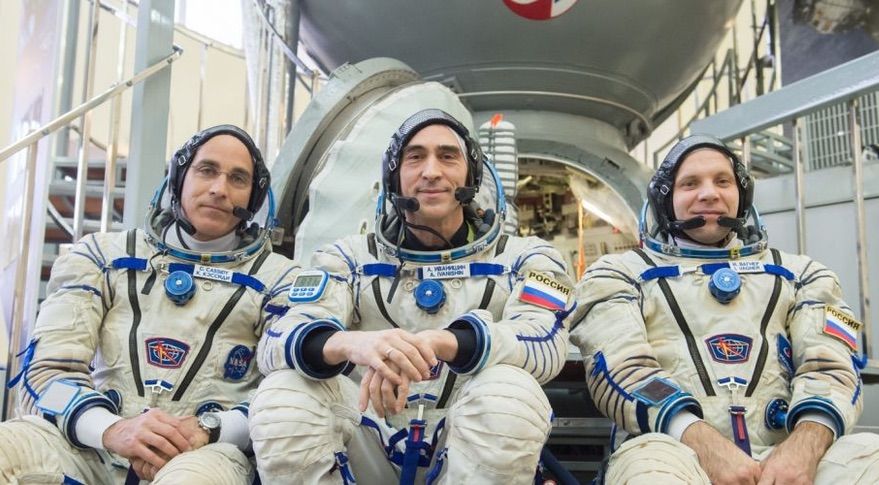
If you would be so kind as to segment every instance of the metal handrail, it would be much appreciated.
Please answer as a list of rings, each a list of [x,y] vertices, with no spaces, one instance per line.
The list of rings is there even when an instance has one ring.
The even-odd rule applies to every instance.
[[[279,46],[289,60],[296,64],[297,67],[313,78],[319,74],[307,66],[290,48],[286,43],[281,35],[275,28],[273,24],[269,21],[258,0],[252,0],[256,11],[258,12],[263,23],[266,26],[277,42]]]
[[[801,152],[800,120],[822,109],[843,103],[847,105],[850,144],[852,149],[852,199],[855,210],[856,245],[861,319],[864,323],[863,332],[864,352],[870,360],[870,366],[879,366],[872,344],[872,323],[869,295],[869,277],[866,247],[866,218],[864,202],[862,141],[860,136],[859,97],[879,89],[879,53],[874,52],[791,84],[785,87],[736,106],[709,118],[697,121],[695,125],[700,132],[711,133],[725,141],[744,137],[767,128],[790,122],[794,130],[793,154],[795,163],[794,180],[798,252],[805,253],[805,235],[804,162]]]
[[[7,370],[10,375],[16,375],[18,368],[17,354],[20,349],[24,318],[25,282],[30,251],[28,240],[32,218],[36,163],[37,145],[40,140],[69,124],[73,120],[89,112],[109,100],[115,100],[125,90],[163,70],[180,57],[183,51],[177,46],[173,46],[172,53],[126,80],[115,84],[105,91],[46,124],[9,146],[0,151],[0,164],[23,149],[28,148],[28,159],[25,170],[26,178],[24,204],[22,216],[18,264],[16,270],[14,293],[12,305],[11,337],[10,344],[17,351],[10,352],[7,361]],[[3,418],[13,408],[14,392],[10,390],[3,404]]]
[[[718,89],[719,83],[725,72],[731,83],[730,90],[735,89],[736,93],[737,103],[741,102],[740,95],[742,89],[747,81],[747,77],[751,70],[759,61],[758,48],[763,37],[768,30],[770,8],[777,8],[777,6],[767,2],[767,10],[760,28],[754,38],[754,47],[741,77],[739,77],[737,64],[733,50],[728,50],[723,62],[723,67],[717,75],[706,99],[695,112],[689,121],[681,126],[677,133],[653,152],[653,165],[655,169],[658,165],[659,154],[673,143],[681,139],[694,122],[698,121],[700,113],[708,106],[707,102]],[[775,69],[773,69],[773,76],[770,86],[774,83]],[[743,149],[748,150],[751,148],[743,143]],[[754,6],[752,2],[752,16]]]
[[[46,136],[67,125],[74,119],[86,112],[99,106],[116,95],[162,70],[179,58],[183,51],[180,47],[174,45],[172,53],[123,82],[116,83],[104,92],[44,125],[13,144],[8,146],[0,151],[0,163],[4,162],[7,158]]]

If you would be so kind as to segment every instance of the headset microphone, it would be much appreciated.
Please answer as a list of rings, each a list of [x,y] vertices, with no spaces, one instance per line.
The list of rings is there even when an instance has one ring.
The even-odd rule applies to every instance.
[[[455,198],[459,203],[466,204],[473,200],[478,190],[477,187],[471,186],[463,186],[465,187],[460,187],[455,190],[454,195]]]
[[[717,221],[717,224],[721,226],[736,229],[743,227],[747,222],[747,218],[733,218],[725,216],[720,216]]]
[[[253,217],[253,213],[245,208],[238,206],[234,206],[232,212],[234,216],[244,221],[250,220]]]
[[[420,204],[416,197],[406,197],[394,194],[392,196],[394,206],[401,210],[404,210],[410,212],[417,212],[420,208]]]
[[[698,216],[693,218],[682,221],[673,221],[669,223],[670,226],[673,230],[680,231],[695,229],[703,226],[707,223],[703,216]]]

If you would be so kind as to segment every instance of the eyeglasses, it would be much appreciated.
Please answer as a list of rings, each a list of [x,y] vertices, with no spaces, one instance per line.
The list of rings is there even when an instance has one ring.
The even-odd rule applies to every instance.
[[[229,184],[236,189],[245,189],[251,187],[252,183],[252,177],[245,172],[236,170],[230,171],[222,171],[212,164],[199,164],[193,168],[194,175],[203,181],[212,182],[217,179],[220,175],[225,175]]]

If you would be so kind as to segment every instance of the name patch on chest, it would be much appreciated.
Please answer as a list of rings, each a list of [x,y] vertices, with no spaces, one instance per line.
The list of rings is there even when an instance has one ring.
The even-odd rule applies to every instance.
[[[735,334],[719,334],[705,340],[710,352],[711,356],[714,361],[726,364],[734,364],[746,362],[748,360],[752,346],[752,338],[743,335]]]
[[[241,380],[246,374],[254,354],[253,350],[243,345],[236,345],[230,352],[224,365],[224,379],[235,380]]]
[[[730,261],[728,262],[730,269],[738,273],[764,273],[765,269],[763,263],[759,261]]]
[[[824,333],[844,342],[852,350],[857,350],[857,338],[863,324],[850,315],[837,308],[827,305],[825,308],[825,318],[823,330]]]
[[[422,268],[423,279],[441,279],[464,278],[470,277],[470,265],[466,263],[462,263],[458,264],[450,264],[426,266]]]
[[[546,275],[533,271],[529,271],[523,287],[519,297],[520,301],[551,310],[564,310],[571,292],[571,289],[565,285]]]
[[[188,344],[180,341],[164,337],[148,338],[145,343],[146,347],[146,355],[148,363],[154,366],[162,368],[180,368],[190,348]]]
[[[233,277],[233,271],[209,266],[194,265],[193,276],[199,278],[208,279],[216,281],[231,282]]]

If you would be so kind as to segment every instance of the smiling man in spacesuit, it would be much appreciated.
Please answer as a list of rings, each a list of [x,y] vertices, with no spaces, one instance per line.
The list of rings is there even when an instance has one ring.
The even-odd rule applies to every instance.
[[[563,323],[571,283],[560,255],[544,240],[500,235],[505,207],[498,178],[464,125],[443,111],[428,108],[406,119],[393,137],[383,159],[383,190],[375,233],[344,238],[315,253],[312,270],[301,272],[291,291],[291,300],[299,300],[286,315],[265,331],[258,353],[259,368],[268,375],[252,400],[250,425],[259,472],[264,483],[397,483],[532,483],[541,448],[550,430],[551,409],[540,385],[557,375],[566,358],[567,334]],[[480,218],[473,200],[485,177],[497,196]],[[340,374],[351,364],[359,366],[351,378]]]
[[[844,300],[835,274],[811,259],[768,248],[765,230],[753,205],[754,182],[745,166],[720,140],[699,134],[684,139],[672,148],[650,183],[647,199],[656,227],[648,228],[647,204],[642,214],[641,230],[642,248],[619,255],[605,256],[589,268],[574,292],[578,308],[571,320],[572,342],[579,346],[586,363],[588,388],[597,406],[622,429],[634,435],[611,455],[606,483],[760,483],[852,483],[879,476],[879,439],[873,434],[849,434],[863,406],[859,370],[865,363],[856,353],[861,326]]]
[[[248,392],[254,390],[261,376],[251,362],[264,325],[286,310],[288,288],[297,267],[288,259],[272,253],[268,235],[274,220],[268,171],[252,138],[236,126],[222,125],[197,133],[173,155],[167,180],[153,200],[144,230],[87,235],[54,263],[46,301],[42,305],[20,375],[9,384],[18,383],[21,411],[31,415],[0,424],[0,483],[68,483],[111,484],[155,478],[154,483],[249,484],[254,472],[244,453],[250,446],[247,424]],[[265,224],[254,223],[261,209],[266,209]]]

